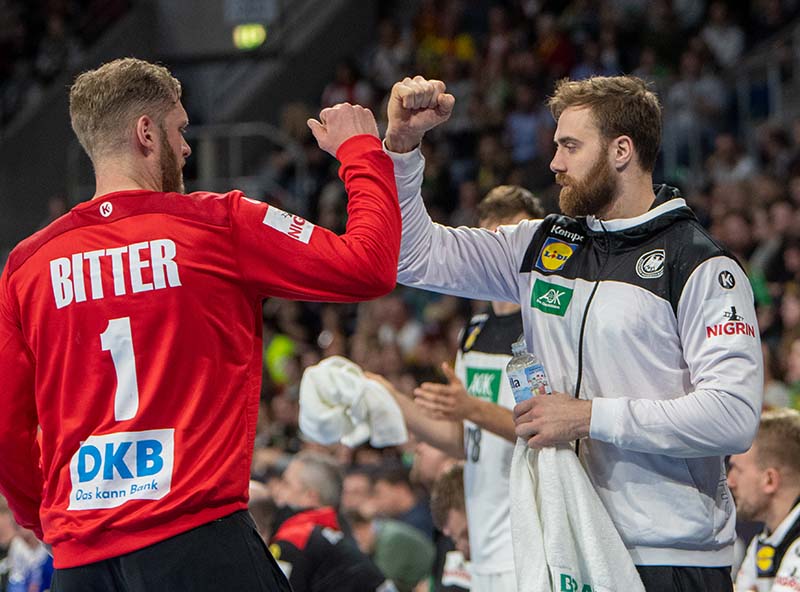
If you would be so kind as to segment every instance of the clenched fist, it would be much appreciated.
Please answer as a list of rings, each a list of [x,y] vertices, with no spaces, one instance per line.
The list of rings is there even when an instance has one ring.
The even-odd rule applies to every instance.
[[[438,80],[428,80],[420,76],[407,78],[393,86],[388,105],[388,126],[386,136],[386,144],[388,149],[394,152],[409,152],[419,144],[425,132],[449,119],[455,103],[455,98],[446,92],[445,84]]]
[[[324,109],[320,112],[319,120],[309,119],[307,123],[317,141],[320,148],[335,157],[340,146],[347,140],[357,135],[367,134],[378,137],[378,131],[376,122],[372,112],[368,109],[360,106],[347,103],[343,103]]]

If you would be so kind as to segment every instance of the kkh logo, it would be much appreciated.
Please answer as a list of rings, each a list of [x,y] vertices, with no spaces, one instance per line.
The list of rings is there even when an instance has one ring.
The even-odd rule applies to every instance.
[[[540,310],[543,312],[563,317],[570,303],[573,293],[573,289],[537,279],[534,285],[531,295],[531,306]]]

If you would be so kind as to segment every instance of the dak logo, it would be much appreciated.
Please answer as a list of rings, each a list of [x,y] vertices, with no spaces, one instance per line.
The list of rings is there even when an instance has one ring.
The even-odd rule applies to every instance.
[[[735,285],[735,280],[733,274],[727,270],[723,270],[718,276],[718,281],[721,287],[725,289],[732,289]]]
[[[565,314],[571,300],[573,293],[573,289],[536,279],[531,295],[531,306],[540,310],[546,313],[563,317]]]
[[[638,260],[636,264],[636,274],[643,279],[654,279],[663,276],[664,271],[665,253],[665,249],[656,249],[642,255]]]
[[[544,271],[552,272],[561,270],[569,259],[575,252],[578,248],[578,245],[571,243],[567,243],[555,238],[549,237],[545,242],[536,263],[536,267]]]

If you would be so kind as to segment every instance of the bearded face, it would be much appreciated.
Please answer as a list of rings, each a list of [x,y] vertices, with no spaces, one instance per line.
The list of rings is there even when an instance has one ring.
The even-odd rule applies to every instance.
[[[171,192],[184,193],[185,189],[181,166],[169,142],[166,130],[160,126],[160,164],[163,192]]]
[[[597,216],[608,210],[617,192],[618,183],[613,170],[607,159],[607,153],[608,143],[606,143],[599,152],[597,157],[587,174],[579,180],[565,173],[556,173],[556,182],[562,186],[559,197],[559,206],[564,214],[573,217],[593,215]]]

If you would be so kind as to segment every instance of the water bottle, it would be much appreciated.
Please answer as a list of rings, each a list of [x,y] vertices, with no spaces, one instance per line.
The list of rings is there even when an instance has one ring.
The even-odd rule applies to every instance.
[[[512,352],[513,356],[506,366],[506,370],[515,400],[518,403],[528,399],[535,395],[551,394],[551,389],[543,366],[536,356],[528,352],[523,336],[520,339],[512,344]]]

